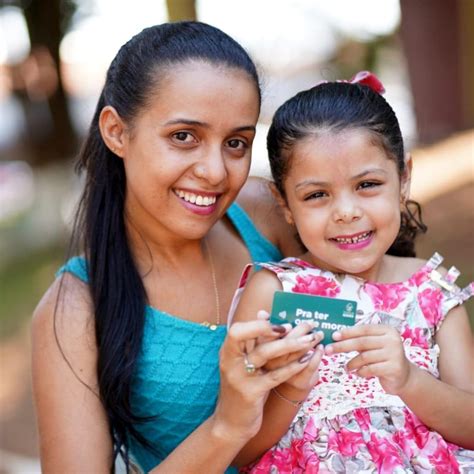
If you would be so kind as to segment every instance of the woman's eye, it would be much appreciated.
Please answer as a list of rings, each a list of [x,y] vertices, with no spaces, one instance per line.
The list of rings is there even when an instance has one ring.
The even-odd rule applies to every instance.
[[[192,134],[188,132],[181,131],[173,134],[172,137],[176,140],[180,142],[187,143],[191,143],[195,140]]]

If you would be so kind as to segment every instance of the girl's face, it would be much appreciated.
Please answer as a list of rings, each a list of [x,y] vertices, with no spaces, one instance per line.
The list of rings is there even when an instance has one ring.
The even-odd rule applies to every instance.
[[[121,155],[124,161],[126,176],[126,212],[133,225],[143,235],[163,236],[173,242],[177,239],[200,239],[226,211],[247,179],[251,158],[251,151],[259,109],[258,93],[254,82],[241,70],[215,66],[207,63],[191,61],[180,65],[175,65],[160,79],[155,93],[133,122],[133,127],[125,131]]]
[[[283,184],[287,199],[285,212],[288,220],[293,221],[308,252],[308,257],[315,265],[337,273],[348,273],[370,280],[377,278],[382,258],[397,236],[400,225],[400,197],[408,192],[409,180],[408,174],[400,179],[395,161],[389,159],[383,148],[375,143],[374,138],[366,131],[359,128],[334,132],[326,132],[317,137],[310,137],[295,143],[290,156],[291,165]]]

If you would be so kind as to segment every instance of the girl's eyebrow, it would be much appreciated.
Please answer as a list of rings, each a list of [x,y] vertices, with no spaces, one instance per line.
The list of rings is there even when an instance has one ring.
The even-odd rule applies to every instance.
[[[321,186],[322,187],[329,186],[329,183],[325,182],[308,179],[296,184],[295,189],[309,185]]]
[[[360,179],[369,174],[380,174],[387,175],[387,171],[381,168],[371,168],[360,173],[352,177],[351,180],[356,180]],[[308,179],[296,184],[295,189],[310,185],[317,186],[326,187],[330,186],[330,183],[322,181],[318,181],[310,179]]]
[[[353,180],[356,180],[361,178],[367,175],[372,173],[379,174],[387,175],[387,171],[385,169],[381,168],[373,168],[365,170],[364,171],[352,177]]]
[[[192,126],[197,126],[205,128],[210,128],[210,124],[203,122],[195,120],[182,118],[177,118],[164,123],[163,125],[166,126],[181,124]],[[255,132],[257,128],[253,125],[245,125],[232,129],[232,133],[244,131],[250,131]]]

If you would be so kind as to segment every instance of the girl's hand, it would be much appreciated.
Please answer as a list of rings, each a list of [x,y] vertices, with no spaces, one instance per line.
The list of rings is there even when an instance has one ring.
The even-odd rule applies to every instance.
[[[247,440],[256,435],[262,423],[263,409],[266,400],[271,389],[280,385],[306,369],[312,359],[306,359],[301,362],[297,359],[293,360],[282,366],[270,369],[263,368],[269,361],[290,353],[305,353],[309,351],[314,343],[312,335],[305,334],[298,337],[282,338],[282,333],[273,326],[265,319],[234,323],[229,330],[220,352],[220,372],[221,378],[219,398],[213,417],[214,425],[223,436]],[[248,370],[249,363],[256,368],[254,372]]]
[[[353,372],[362,377],[367,378],[375,376],[379,378],[381,385],[387,393],[397,395],[403,391],[413,373],[413,366],[405,356],[401,336],[395,328],[385,325],[359,325],[334,333],[333,338],[336,342],[326,346],[325,351],[327,355],[345,352],[356,351],[360,353],[348,362],[345,370]]]

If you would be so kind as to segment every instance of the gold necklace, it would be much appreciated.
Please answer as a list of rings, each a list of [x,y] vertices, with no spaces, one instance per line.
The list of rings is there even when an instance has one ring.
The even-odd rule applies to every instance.
[[[205,321],[200,324],[214,331],[220,324],[220,301],[218,289],[216,279],[216,275],[212,256],[208,242],[205,238],[204,243],[206,247],[206,252],[208,256],[210,266],[213,285],[215,300],[216,316],[216,320],[215,324],[208,321]]]

